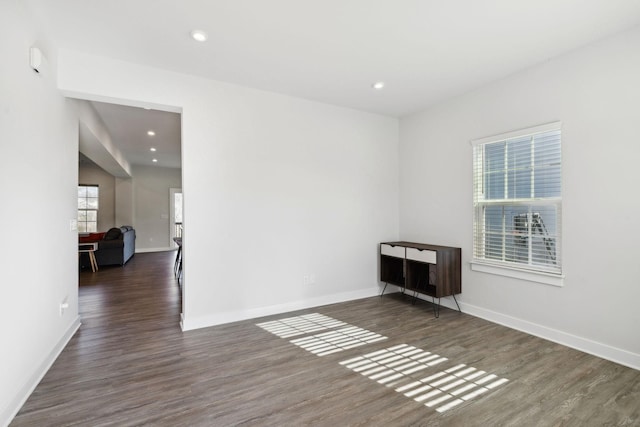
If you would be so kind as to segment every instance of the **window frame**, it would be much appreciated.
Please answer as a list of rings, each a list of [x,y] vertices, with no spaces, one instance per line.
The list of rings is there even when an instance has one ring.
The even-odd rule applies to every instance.
[[[473,207],[472,242],[473,242],[471,267],[472,271],[477,271],[557,286],[564,286],[564,273],[562,261],[562,183],[562,123],[558,121],[470,141],[472,146],[472,159],[473,163],[472,174],[472,203]],[[484,195],[484,182],[478,178],[483,175],[484,161],[483,155],[476,155],[476,149],[481,146],[521,138],[530,137],[550,131],[560,131],[559,147],[560,151],[560,195],[552,197],[536,197],[532,194],[527,198],[507,197],[493,201],[488,199],[479,200],[479,194]],[[557,269],[536,265],[531,262],[532,256],[530,248],[528,254],[527,263],[523,263],[483,257],[486,250],[486,235],[487,221],[483,211],[483,215],[479,214],[481,208],[489,206],[530,207],[533,206],[552,205],[556,208],[556,222],[555,258],[558,263]],[[531,182],[535,181],[534,168],[532,168]],[[501,232],[506,235],[506,229],[504,224]],[[536,148],[534,139],[532,149]],[[477,255],[478,249],[483,254]],[[505,168],[505,175],[509,171]],[[505,187],[505,193],[509,190]],[[533,236],[530,231],[529,237]]]
[[[100,192],[99,185],[95,184],[78,184],[78,190],[81,188],[96,188],[97,192],[97,206],[95,209],[91,208],[81,208],[79,202],[82,197],[78,195],[77,219],[77,223],[78,231],[81,228],[80,224],[83,223],[85,224],[84,231],[80,231],[78,232],[83,234],[86,233],[90,233],[97,232],[98,228],[98,220],[99,202]],[[80,214],[83,210],[86,213],[91,211],[96,213],[96,220],[94,221],[80,220]],[[86,225],[95,222],[95,230],[91,231],[87,229]],[[89,199],[89,197],[85,197],[85,199]]]

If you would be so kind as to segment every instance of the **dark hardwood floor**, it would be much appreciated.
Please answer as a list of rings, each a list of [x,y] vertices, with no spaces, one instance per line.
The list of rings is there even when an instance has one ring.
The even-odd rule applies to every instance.
[[[145,425],[176,426],[349,426],[560,426],[640,425],[640,372],[510,329],[444,308],[437,320],[429,303],[410,304],[410,298],[398,294],[355,301],[186,332],[179,330],[180,292],[172,270],[174,253],[136,254],[127,265],[80,273],[80,309],[83,324],[11,424],[15,426],[122,426]],[[283,338],[271,332],[286,333],[289,326],[273,321],[316,313],[347,323]],[[325,333],[325,344],[314,345],[307,337]],[[487,391],[469,399],[461,387]],[[458,404],[442,411],[444,403],[460,400]],[[306,318],[290,320],[303,329]],[[443,403],[424,405],[444,395]],[[359,341],[365,344],[338,351]],[[335,337],[339,330],[351,337]],[[491,381],[477,380],[494,376]]]

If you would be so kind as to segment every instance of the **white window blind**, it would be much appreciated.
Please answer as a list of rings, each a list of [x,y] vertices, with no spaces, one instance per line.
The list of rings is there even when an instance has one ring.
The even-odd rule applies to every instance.
[[[473,172],[474,240],[473,255],[474,261],[530,271],[557,274],[562,274],[561,252],[562,174],[561,143],[561,125],[559,122],[473,141]]]

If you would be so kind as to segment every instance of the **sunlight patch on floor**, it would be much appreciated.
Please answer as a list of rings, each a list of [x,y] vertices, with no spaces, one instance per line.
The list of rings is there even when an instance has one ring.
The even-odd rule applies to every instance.
[[[322,356],[342,351],[364,345],[381,341],[388,338],[378,334],[364,329],[353,326],[348,327],[308,337],[296,339],[290,342],[318,356]]]
[[[339,362],[340,364],[353,371],[359,373],[388,387],[392,387],[398,392],[441,413],[488,392],[505,384],[509,380],[463,364],[459,364],[450,368],[423,377],[423,371],[448,360],[449,359],[406,344],[402,344]]]
[[[288,338],[325,330],[329,331],[319,334],[301,337],[290,341],[292,343],[318,356],[324,356],[360,346],[385,340],[387,337],[346,323],[318,313],[303,315],[270,321],[256,324],[261,328],[282,338]]]
[[[318,313],[311,313],[310,314],[292,317],[256,324],[260,327],[282,338],[286,338],[344,326],[348,324]]]

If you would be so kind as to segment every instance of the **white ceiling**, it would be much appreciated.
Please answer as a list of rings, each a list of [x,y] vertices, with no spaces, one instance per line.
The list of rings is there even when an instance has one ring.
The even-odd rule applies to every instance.
[[[175,168],[181,168],[181,120],[179,114],[169,112],[97,102],[90,102],[102,119],[110,134],[113,142],[118,148],[131,165],[152,165]],[[147,133],[150,129],[156,134],[150,137]],[[156,152],[151,152],[150,148],[155,148]],[[153,162],[154,158],[158,162]]]
[[[574,49],[640,24],[640,0],[251,0],[25,0],[42,23],[46,32],[58,46],[332,104],[397,117],[418,111]],[[210,39],[205,43],[197,43],[188,36],[196,28],[207,32]],[[383,91],[372,91],[371,84],[380,79],[387,84]]]

